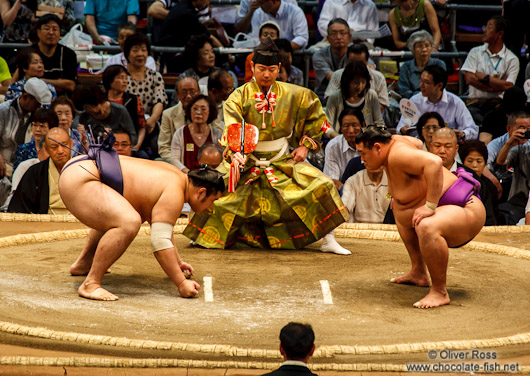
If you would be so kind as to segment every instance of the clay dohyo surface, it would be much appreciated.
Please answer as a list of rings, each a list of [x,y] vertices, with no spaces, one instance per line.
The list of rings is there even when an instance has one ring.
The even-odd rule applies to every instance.
[[[338,238],[339,242],[354,253],[347,257],[319,253],[317,243],[302,251],[232,250],[211,250],[189,247],[189,239],[177,234],[175,241],[183,259],[197,270],[193,278],[203,286],[203,277],[213,277],[213,302],[205,302],[204,290],[196,299],[180,299],[177,289],[165,275],[152,255],[149,236],[139,236],[103,280],[104,286],[121,298],[115,302],[96,302],[77,297],[77,289],[84,277],[71,277],[67,271],[83,247],[84,239],[9,247],[0,249],[0,320],[35,327],[44,327],[52,330],[144,340],[227,345],[243,348],[277,350],[279,329],[291,320],[311,323],[316,333],[317,346],[344,345],[376,345],[495,338],[530,332],[530,292],[527,275],[530,261],[459,249],[451,250],[448,274],[448,289],[452,300],[450,305],[433,310],[412,309],[412,304],[424,296],[429,289],[389,283],[390,278],[409,271],[408,256],[402,243]],[[169,357],[167,353],[153,350],[112,348],[108,346],[73,345],[2,334],[0,342],[26,345],[30,340],[32,347],[62,349],[108,355],[143,357]],[[0,232],[3,236],[18,233],[83,228],[80,224],[26,223],[4,223]],[[314,362],[369,361],[403,362],[413,359],[428,361],[426,354],[400,354],[402,355],[319,358]],[[525,248],[527,234],[488,235],[479,235],[478,240]],[[528,346],[510,346],[496,350],[505,358],[528,354]],[[334,304],[324,304],[320,280],[328,280]],[[187,354],[187,358],[212,359],[213,354]]]

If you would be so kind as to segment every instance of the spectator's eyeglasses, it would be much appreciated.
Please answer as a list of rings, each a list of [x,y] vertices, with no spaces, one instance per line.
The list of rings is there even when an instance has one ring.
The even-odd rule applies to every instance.
[[[114,142],[113,146],[116,147],[120,147],[125,148],[131,146],[131,144],[127,142],[116,142],[118,141]]]
[[[180,91],[181,94],[185,96],[189,96],[188,95],[193,97],[194,96],[199,93],[198,92],[198,91],[194,89],[188,89]]]
[[[42,26],[41,29],[44,33],[50,33],[48,32],[57,33],[61,30],[57,27]]]
[[[426,126],[422,128],[424,131],[429,132],[434,132],[439,129],[441,128],[438,126]]]
[[[336,32],[332,32],[328,34],[330,37],[335,38],[340,35],[340,36],[344,36],[343,37],[349,34],[349,32],[347,31],[340,31]]]

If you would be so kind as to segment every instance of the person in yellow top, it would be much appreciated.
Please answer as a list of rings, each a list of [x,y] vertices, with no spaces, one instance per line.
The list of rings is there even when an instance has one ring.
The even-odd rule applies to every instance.
[[[222,172],[228,172],[231,161],[237,161],[243,168],[234,192],[225,194],[205,212],[194,215],[184,234],[201,246],[208,248],[228,248],[240,243],[253,247],[266,248],[299,249],[324,237],[321,251],[342,254],[351,254],[349,250],[343,248],[335,241],[332,230],[347,220],[349,215],[331,179],[305,161],[309,150],[319,151],[321,135],[330,127],[318,97],[311,90],[291,84],[276,81],[280,68],[279,50],[270,38],[266,38],[256,49],[252,64],[254,79],[235,90],[224,104],[225,127],[221,143],[224,148],[228,143],[227,130],[231,124],[244,122],[256,125],[260,132],[256,149],[250,154],[235,153],[227,149],[225,162],[217,168]]]

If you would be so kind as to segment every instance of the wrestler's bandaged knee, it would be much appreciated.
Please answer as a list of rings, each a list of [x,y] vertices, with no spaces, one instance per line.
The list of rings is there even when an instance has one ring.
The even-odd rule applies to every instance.
[[[171,239],[173,231],[173,225],[167,223],[157,222],[151,224],[151,241],[152,251],[156,252],[170,248],[173,248],[174,246]]]

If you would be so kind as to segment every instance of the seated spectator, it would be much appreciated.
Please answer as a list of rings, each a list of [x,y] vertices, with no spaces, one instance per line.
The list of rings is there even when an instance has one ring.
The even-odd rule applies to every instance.
[[[86,154],[88,150],[88,146],[86,134],[84,127],[78,124],[77,128],[73,128],[73,121],[76,114],[75,106],[71,99],[65,96],[62,96],[55,99],[51,104],[51,108],[56,114],[58,118],[58,126],[66,131],[69,135],[72,141],[72,157],[82,154]]]
[[[441,115],[437,112],[424,112],[420,117],[416,126],[418,137],[423,143],[423,150],[431,152],[432,148],[433,135],[438,129],[446,127],[444,120]]]
[[[291,322],[282,328],[280,335],[280,352],[285,362],[276,370],[262,376],[279,376],[288,375],[311,376],[316,376],[316,374],[312,373],[307,366],[307,362],[314,352],[315,348],[314,340],[315,336],[311,325]]]
[[[76,108],[84,110],[81,114],[79,119],[79,123],[84,125],[89,138],[92,134],[95,139],[89,139],[90,142],[100,143],[104,138],[108,129],[115,131],[123,129],[131,135],[131,140],[135,145],[137,142],[137,135],[131,117],[124,106],[110,102],[102,88],[98,85],[91,83],[79,85],[74,92],[73,98]]]
[[[347,23],[348,27],[351,31],[378,30],[379,26],[379,17],[377,8],[372,0],[328,0],[324,2],[318,21],[317,26],[320,33],[323,38],[329,37],[329,23],[334,19],[339,18],[344,19]],[[368,41],[373,44],[374,40],[370,38]]]
[[[216,60],[216,56],[213,49],[213,40],[208,34],[196,35],[191,37],[185,47],[184,56],[185,60],[192,66],[181,74],[186,77],[194,77],[199,83],[201,85],[207,86],[208,76],[215,70],[220,68],[215,66]]]
[[[0,57],[0,95],[5,95],[6,92],[9,86],[13,81],[8,65],[4,58]]]
[[[276,22],[272,21],[266,21],[260,26],[259,31],[258,37],[260,42],[263,42],[267,37],[274,41],[278,40],[280,37],[280,27]],[[253,61],[254,53],[248,54],[245,61],[245,82],[249,82],[252,79],[253,75],[251,67],[251,62]]]
[[[37,9],[37,1],[5,0],[0,0],[0,14],[3,27],[3,31],[1,35],[0,43],[28,43],[30,30],[35,19],[35,13]]]
[[[434,8],[430,1],[418,0],[397,0],[398,5],[389,12],[388,16],[389,22],[392,32],[392,38],[397,49],[405,49],[407,46],[407,40],[412,33],[421,29],[429,32],[433,37],[433,49],[438,51],[441,41],[441,34],[437,16]]]
[[[380,105],[375,91],[371,89],[370,82],[371,77],[365,64],[361,62],[355,61],[346,66],[341,78],[341,89],[331,94],[327,101],[326,114],[331,125],[331,127],[328,134],[332,137],[336,136],[340,126],[338,118],[343,109],[348,107],[358,109],[363,112],[366,125],[376,125],[384,128],[384,124],[380,109]]]
[[[274,21],[278,24],[282,34],[282,37],[290,41],[294,51],[306,47],[309,39],[307,20],[302,9],[295,5],[289,3],[284,0],[259,0],[260,8],[255,11],[251,20],[252,36],[258,39],[260,26],[267,21]]]
[[[162,27],[164,21],[168,15],[170,10],[178,3],[178,1],[168,0],[157,0],[152,2],[149,6],[147,10],[147,14],[152,17],[152,32],[151,39],[153,44],[157,44],[160,39],[162,35],[161,33]]]
[[[343,184],[352,176],[359,172],[360,171],[364,170],[365,168],[363,161],[362,161],[360,156],[351,159],[348,163],[339,181]]]
[[[46,84],[41,80],[37,78],[30,78],[24,86],[24,91],[21,96],[16,99],[6,101],[0,104],[0,178],[5,176],[11,177],[13,170],[13,163],[17,146],[21,145],[31,140],[31,135],[28,128],[31,114],[43,105],[50,105],[52,96]]]
[[[8,208],[8,212],[44,214],[66,214],[68,211],[63,203],[59,194],[58,184],[60,172],[71,157],[69,146],[71,146],[71,140],[67,133],[61,128],[57,127],[49,130],[45,137],[45,148],[50,157],[47,159],[30,167],[23,176],[14,193]]]
[[[217,144],[211,143],[206,143],[200,147],[198,151],[198,159],[199,165],[206,165],[212,168],[216,169],[221,163],[223,159],[222,155],[223,151],[221,147]]]
[[[417,106],[419,114],[427,112],[438,112],[447,124],[448,127],[454,129],[457,135],[458,139],[477,139],[478,135],[478,127],[474,122],[472,117],[464,103],[459,97],[445,89],[447,82],[447,75],[444,69],[438,66],[433,65],[429,65],[423,69],[421,76],[420,89],[421,93],[414,95],[409,100]],[[402,116],[395,131],[406,135],[410,127],[404,116]]]
[[[286,59],[285,65],[289,64],[289,72],[287,75],[286,82],[300,86],[304,86],[304,81],[303,72],[298,68],[292,64],[293,56],[292,58],[293,52],[292,47],[287,39],[280,38],[275,41],[276,45],[280,51],[280,55],[282,59]]]
[[[507,125],[507,120],[510,114],[520,111],[525,111],[527,107],[526,103],[527,97],[522,88],[514,86],[506,90],[502,99],[499,107],[487,112],[483,119],[483,123],[480,129],[479,140],[480,138],[487,146],[491,140],[500,137],[506,133]]]
[[[131,146],[134,151],[139,151],[145,138],[146,130],[146,123],[144,110],[139,98],[135,95],[131,94],[126,91],[128,83],[127,69],[120,65],[115,65],[107,67],[103,73],[102,80],[103,85],[107,93],[107,97],[109,101],[124,106],[127,110],[133,123],[138,139],[136,145]],[[146,152],[142,152],[141,155],[146,158],[148,157]]]
[[[58,118],[54,111],[49,109],[39,108],[31,116],[31,127],[32,137],[31,141],[18,146],[15,153],[15,161],[13,166],[13,170],[16,170],[19,164],[24,161],[30,159],[37,158],[41,160],[48,158],[48,154],[45,148],[41,148],[40,140],[47,132],[51,128],[57,127],[58,123]]]
[[[508,139],[499,152],[496,159],[496,168],[503,170],[513,168],[513,179],[509,193],[508,201],[518,195],[524,197],[525,203],[529,193],[530,160],[529,156],[530,150],[530,144],[525,132],[530,131],[530,114],[523,112],[516,112],[509,116],[508,123],[513,129]],[[523,214],[518,217],[521,218]]]
[[[348,48],[351,38],[351,32],[348,23],[342,18],[333,18],[328,22],[326,34],[329,46],[323,48],[314,53],[312,59],[313,67],[315,74],[315,92],[323,103],[325,90],[333,74],[337,70],[345,67],[348,62],[347,54]],[[325,4],[332,3],[332,0],[328,0]],[[365,1],[368,2],[368,0],[361,0],[356,3]],[[372,3],[374,7],[376,6]]]
[[[60,20],[56,15],[48,14],[39,19],[36,24],[37,34],[39,42],[31,46],[41,56],[44,66],[44,75],[42,79],[55,87],[58,95],[69,94],[74,90],[77,77],[77,57],[74,51],[60,44],[59,41],[61,36],[60,31]]]
[[[188,124],[176,130],[171,143],[171,164],[185,172],[199,168],[198,155],[199,148],[206,143],[217,143],[222,136],[222,132],[216,128],[211,127],[211,123],[217,118],[217,109],[215,104],[212,99],[201,94],[193,98],[185,110],[187,118],[191,120]]]
[[[446,65],[442,60],[431,57],[433,41],[432,35],[423,29],[412,34],[407,41],[407,46],[412,53],[414,58],[402,64],[400,67],[398,86],[398,90],[400,95],[405,98],[410,98],[414,95],[419,93],[420,89],[420,77],[424,68],[429,65],[436,65],[446,70]]]
[[[224,118],[223,105],[225,101],[234,90],[234,80],[231,74],[227,71],[219,68],[211,73],[208,80],[208,96],[213,99],[213,100],[216,105],[218,114],[216,119],[212,124],[212,126],[222,131],[224,130]]]
[[[390,204],[390,199],[388,196],[388,179],[382,165],[379,169],[375,170],[365,169],[360,171],[346,180],[342,193],[342,199],[344,204],[348,209],[350,213],[349,223],[383,223],[386,214]]]
[[[503,41],[506,30],[508,26],[506,20],[500,16],[493,16],[484,28],[484,33],[482,39],[483,45],[471,49],[461,69],[464,73],[465,82],[469,85],[469,95],[466,103],[476,123],[483,124],[483,115],[487,112],[500,105],[501,99],[505,91],[513,86],[516,81],[519,70],[519,62],[516,56],[505,46]]]
[[[341,113],[339,117],[340,129],[340,135],[332,139],[327,145],[325,149],[325,162],[323,172],[332,179],[339,191],[343,184],[339,180],[349,161],[353,158],[359,156],[359,154],[356,149],[355,140],[356,136],[361,130],[365,126],[363,114],[360,110],[352,108],[345,108]]]
[[[136,33],[136,25],[130,22],[126,22],[119,25],[118,30],[118,41],[120,48],[122,52],[112,56],[106,61],[105,66],[105,70],[108,66],[115,65],[121,65],[127,68],[128,62],[123,53],[125,40],[127,37],[135,33]],[[155,59],[151,56],[148,56],[145,64],[147,68],[157,71]],[[160,0],[158,0],[154,3],[160,3]]]
[[[258,0],[241,0],[239,5],[238,12],[236,18],[236,23],[235,25],[237,30],[244,33],[249,33],[251,30],[251,20],[256,10],[259,9],[260,5]],[[298,7],[298,5],[296,0],[286,0],[286,2]]]
[[[113,147],[117,152],[118,155],[133,157],[137,157],[136,152],[133,151],[133,146],[130,140],[130,135],[126,131],[122,130],[117,130],[112,132],[115,137],[115,141]]]
[[[486,210],[486,220],[485,225],[490,226],[497,225],[496,213],[497,207],[497,189],[493,183],[486,177],[483,174],[488,158],[488,153],[486,145],[482,141],[476,140],[466,140],[461,146],[459,150],[460,159],[462,160],[463,165],[474,172],[479,178],[481,185],[479,194],[480,198],[483,203]]]
[[[84,11],[86,28],[96,44],[101,44],[110,43],[112,39],[118,38],[118,26],[125,22],[130,22],[136,26],[137,17],[140,13],[139,4],[138,0],[127,0],[115,2],[110,2],[102,0],[86,0]]]
[[[369,52],[368,47],[364,44],[352,44],[348,49],[347,55],[348,63],[355,61],[361,61],[366,65],[370,74],[370,86],[377,94],[381,107],[381,111],[389,107],[389,103],[388,92],[386,83],[386,79],[382,73],[370,67],[369,62]],[[331,77],[330,81],[324,95],[325,99],[326,99],[335,91],[339,89],[342,75],[344,71],[344,67],[334,72]]]
[[[443,165],[445,168],[452,172],[456,171],[458,167],[462,167],[462,164],[457,161],[457,154],[459,147],[455,131],[449,128],[445,127],[435,131],[432,138],[432,144],[430,152],[438,156],[442,159]]]
[[[23,49],[17,56],[16,61],[18,76],[23,78],[11,84],[7,90],[5,97],[5,100],[12,100],[18,97],[22,94],[24,86],[28,79],[33,77],[42,78],[44,74],[44,66],[40,55],[32,49]],[[56,98],[57,94],[54,86],[48,83],[46,83],[52,95],[52,99]]]
[[[178,99],[179,103],[174,106],[167,109],[163,112],[160,128],[160,133],[158,139],[158,150],[161,158],[166,162],[170,162],[171,154],[171,143],[176,130],[180,127],[184,126],[189,119],[186,120],[185,109],[194,97],[201,93],[197,80],[191,77],[184,77],[180,76],[177,80],[175,92]]]
[[[150,54],[150,43],[148,38],[143,34],[137,33],[130,36],[125,40],[124,49],[124,53],[129,63],[127,68],[129,73],[128,80],[127,92],[138,96],[143,106],[146,115],[148,115],[146,122],[146,135],[141,148],[146,151],[151,159],[158,157],[158,151],[157,140],[159,132],[158,124],[165,106],[167,106],[168,100],[165,90],[165,85],[161,74],[150,69],[145,66],[147,58]],[[136,134],[131,133],[132,138],[134,143],[137,143]]]

